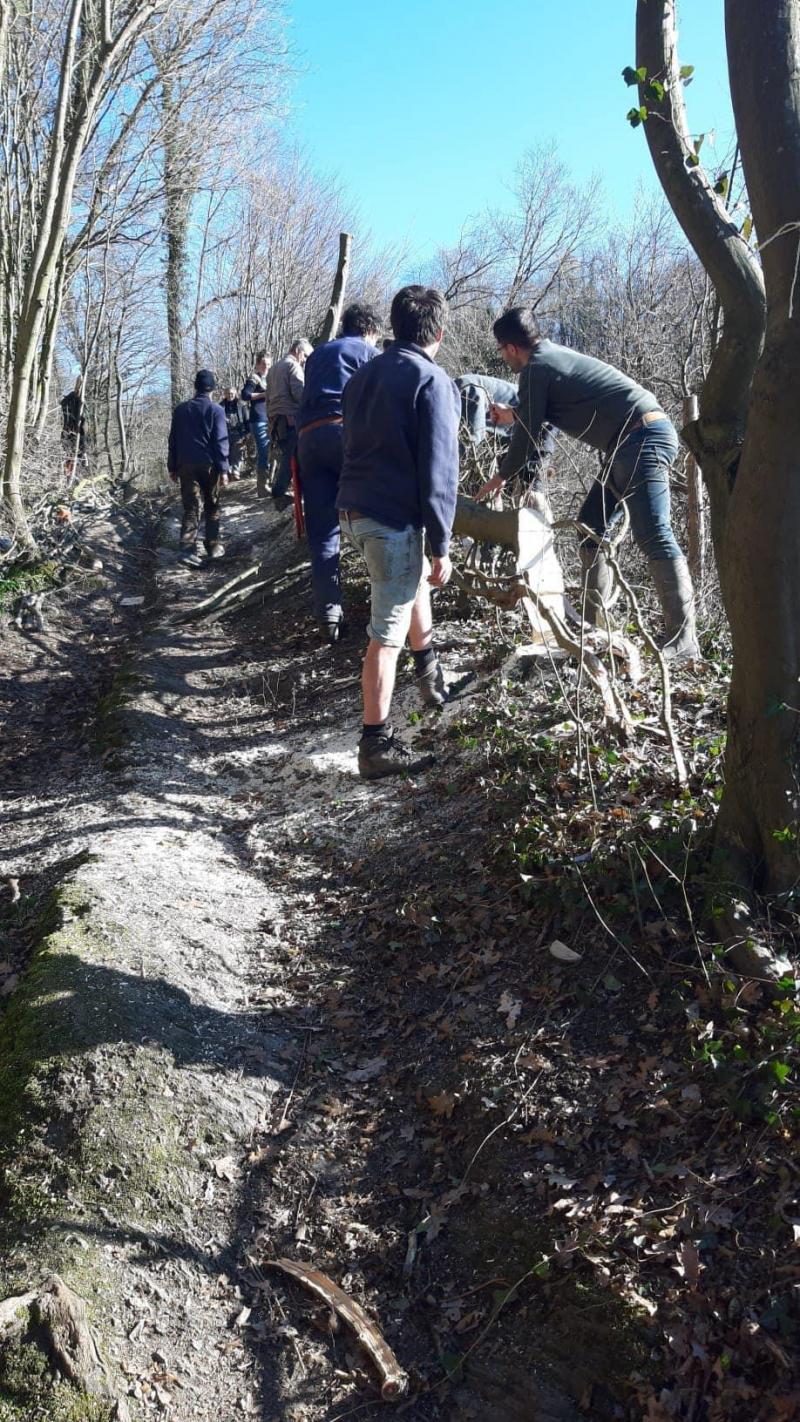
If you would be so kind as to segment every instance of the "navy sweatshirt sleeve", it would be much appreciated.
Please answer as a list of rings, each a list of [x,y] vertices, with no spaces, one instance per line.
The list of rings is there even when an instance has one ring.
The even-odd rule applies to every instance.
[[[168,451],[167,466],[169,474],[176,473],[178,468],[175,447],[175,412],[173,411],[170,427],[168,441]]]
[[[421,387],[417,403],[418,434],[417,439],[417,467],[421,516],[433,557],[444,557],[448,552],[457,496],[458,462],[457,424],[460,404],[453,383],[442,380],[432,380]]]

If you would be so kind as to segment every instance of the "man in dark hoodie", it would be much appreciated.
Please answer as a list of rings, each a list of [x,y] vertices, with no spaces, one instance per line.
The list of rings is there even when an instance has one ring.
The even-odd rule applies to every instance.
[[[210,370],[199,370],[195,375],[195,397],[179,404],[173,412],[168,445],[168,471],[173,482],[179,483],[184,512],[180,537],[180,552],[183,557],[194,555],[199,519],[199,506],[202,499],[205,522],[204,544],[210,560],[222,557],[224,549],[220,539],[219,503],[221,487],[228,482],[229,460],[229,436],[224,410],[210,399],[217,382]]]
[[[298,422],[298,462],[306,529],[311,555],[312,579],[315,610],[322,632],[331,644],[339,640],[343,626],[339,570],[340,530],[336,501],[343,457],[342,396],[348,381],[359,368],[378,355],[376,345],[381,322],[379,316],[368,305],[353,303],[343,312],[340,336],[317,347],[309,357],[304,368],[304,391]]]
[[[446,301],[437,290],[414,285],[399,290],[391,305],[391,324],[395,339],[390,349],[361,367],[344,387],[344,460],[337,501],[343,532],[363,555],[371,580],[370,639],[363,666],[364,724],[358,752],[359,772],[366,780],[424,767],[432,757],[416,761],[393,733],[390,714],[398,654],[409,636],[418,687],[425,704],[441,705],[445,698],[443,675],[432,644],[431,587],[444,587],[451,575],[449,544],[457,497],[459,398],[453,381],[435,362],[446,317]],[[423,551],[426,534],[432,555],[430,564]]]

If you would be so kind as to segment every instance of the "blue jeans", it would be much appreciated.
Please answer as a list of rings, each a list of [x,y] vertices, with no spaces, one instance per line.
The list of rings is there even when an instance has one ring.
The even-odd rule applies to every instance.
[[[371,616],[367,631],[370,638],[383,646],[402,648],[408,635],[414,606],[425,566],[423,530],[409,525],[400,530],[385,525],[374,519],[342,511],[340,515],[342,528],[349,540],[363,556],[370,576],[371,596]]]
[[[323,620],[335,620],[341,615],[340,560],[340,528],[336,500],[343,456],[342,425],[327,424],[300,434],[298,442],[298,459],[306,529],[310,549],[314,604],[316,615]]]
[[[594,481],[579,514],[579,519],[595,533],[598,540],[622,518],[622,501],[628,507],[634,539],[649,561],[672,560],[683,556],[672,531],[670,510],[669,470],[677,455],[679,446],[677,434],[671,422],[666,417],[630,433],[621,441],[611,462],[605,466],[602,476]]]
[[[271,437],[276,446],[280,456],[271,491],[273,497],[277,498],[287,494],[291,481],[291,461],[297,449],[297,431],[295,426],[289,424],[287,417],[279,415],[272,424]]]
[[[462,418],[474,443],[482,443],[486,437],[488,406],[490,402],[506,404],[516,408],[518,404],[518,387],[510,381],[475,373],[469,373],[456,377],[456,383],[460,393],[462,404]],[[506,428],[492,426],[492,429],[500,429],[505,434],[509,433]]]
[[[257,468],[261,473],[265,473],[268,467],[269,451],[269,436],[266,421],[260,420],[251,420],[250,429],[256,444],[257,456]]]

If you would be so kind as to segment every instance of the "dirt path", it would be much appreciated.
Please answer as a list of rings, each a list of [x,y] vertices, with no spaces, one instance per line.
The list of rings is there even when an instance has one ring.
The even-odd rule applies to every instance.
[[[693,1030],[711,1004],[681,997],[697,945],[680,946],[663,905],[638,908],[642,937],[630,954],[583,893],[570,906],[544,866],[521,880],[503,848],[520,860],[526,834],[595,835],[566,779],[548,791],[526,765],[519,777],[503,709],[529,708],[558,751],[559,691],[541,672],[521,681],[494,627],[449,594],[438,602],[438,637],[455,699],[442,716],[419,715],[408,669],[401,669],[395,719],[438,758],[425,776],[368,786],[357,778],[358,685],[368,592],[354,564],[347,569],[352,635],[334,649],[318,642],[302,567],[259,607],[209,622],[182,618],[201,597],[256,559],[276,575],[301,563],[289,517],[263,511],[246,485],[227,498],[224,563],[198,570],[177,563],[170,526],[153,560],[126,520],[98,518],[108,580],[34,646],[9,637],[23,688],[52,682],[59,696],[37,723],[14,722],[25,751],[5,779],[7,832],[0,872],[19,882],[21,898],[1,914],[0,982],[9,997],[0,1054],[0,1125],[6,1181],[0,1297],[28,1287],[32,1273],[56,1268],[83,1297],[139,1413],[186,1422],[340,1422],[385,1416],[373,1371],[349,1330],[269,1262],[282,1257],[323,1270],[368,1311],[410,1377],[397,1413],[422,1422],[562,1422],[672,1416],[704,1386],[734,1399],[718,1416],[739,1420],[740,1383],[706,1361],[730,1342],[742,1270],[753,1299],[772,1287],[762,1242],[771,1184],[719,1106],[699,1092]],[[695,1292],[706,1258],[714,1263],[714,1309]],[[547,952],[562,937],[580,949],[580,968]],[[98,640],[102,653],[70,651],[79,627]],[[611,880],[605,915],[632,911]],[[748,1340],[744,1364],[758,1377],[763,1357]],[[31,970],[22,971],[26,943],[43,944]],[[728,1204],[743,1192],[750,1203],[746,1222]]]
[[[302,608],[306,586],[291,589],[264,615],[182,625],[176,618],[209,587],[259,555],[279,569],[298,560],[290,524],[235,491],[226,508],[227,562],[210,573],[181,566],[169,546],[159,549],[152,578],[130,529],[98,516],[94,533],[112,588],[94,610],[100,643],[116,648],[103,670],[68,656],[69,625],[20,657],[33,694],[47,674],[70,683],[57,754],[35,741],[5,804],[10,830],[0,871],[21,884],[18,951],[45,886],[57,888],[57,915],[48,923],[41,981],[30,973],[11,994],[10,1026],[27,1048],[15,1061],[21,1091],[46,1081],[49,1121],[27,1130],[15,1167],[3,1293],[14,1292],[29,1273],[29,1250],[87,1296],[111,1357],[124,1372],[131,1397],[173,1419],[325,1418],[380,1415],[368,1369],[350,1337],[308,1333],[309,1301],[264,1268],[276,1252],[318,1264],[375,1311],[375,1315],[421,1392],[409,1411],[420,1418],[453,1415],[427,1326],[420,1327],[400,1272],[387,1303],[385,1270],[369,1268],[390,1241],[406,1254],[408,1223],[417,1224],[419,1191],[383,1148],[415,1133],[391,1119],[392,1049],[384,1014],[392,992],[382,953],[374,965],[374,1001],[358,1024],[343,1002],[354,961],[347,962],[366,872],[377,888],[411,860],[436,819],[435,796],[425,781],[365,787],[356,774],[360,637],[335,650],[319,646]],[[470,638],[454,624],[443,630],[452,677],[472,667]],[[444,745],[456,707],[434,727],[420,720],[413,734]],[[414,693],[406,684],[399,697],[398,719],[414,711]],[[99,717],[87,726],[86,711],[102,692]],[[144,597],[122,613],[121,598]]]

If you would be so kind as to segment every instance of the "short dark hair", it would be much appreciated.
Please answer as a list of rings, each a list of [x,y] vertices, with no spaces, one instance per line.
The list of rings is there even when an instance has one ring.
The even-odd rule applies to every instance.
[[[358,336],[363,337],[369,334],[378,332],[382,324],[382,320],[371,306],[356,302],[348,306],[344,311],[341,322],[341,335],[346,336]]]
[[[520,306],[507,309],[493,324],[493,333],[497,342],[516,345],[520,347],[530,349],[541,339],[541,332],[535,314],[531,308]]]
[[[266,349],[262,349],[255,352],[254,363],[259,363],[260,361],[268,359],[268,352]]]
[[[444,296],[439,290],[415,284],[406,286],[396,293],[391,304],[390,321],[396,339],[425,347],[433,343],[443,328],[447,313],[447,304]]]

